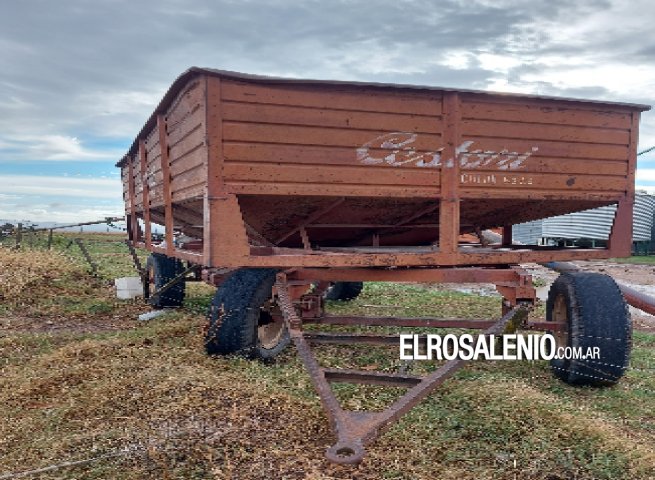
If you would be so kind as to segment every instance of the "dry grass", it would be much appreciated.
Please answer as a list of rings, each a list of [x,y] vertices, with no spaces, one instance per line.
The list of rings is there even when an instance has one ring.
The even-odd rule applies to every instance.
[[[46,288],[56,287],[56,284],[74,278],[78,278],[83,274],[78,265],[73,264],[62,253],[54,251],[28,250],[12,250],[6,247],[0,247],[0,302],[6,305],[16,305],[32,299]]]
[[[653,374],[655,335],[640,333],[635,338],[635,367],[617,387],[603,390],[572,388],[553,380],[546,363],[476,362],[450,380],[369,448],[366,460],[358,467],[342,467],[327,463],[322,453],[333,441],[325,416],[293,349],[287,350],[276,364],[266,365],[237,358],[209,358],[203,354],[201,312],[209,299],[207,289],[192,287],[187,309],[142,325],[133,321],[134,314],[147,308],[130,302],[116,303],[107,284],[73,269],[74,282],[59,290],[59,296],[74,298],[75,289],[83,291],[84,305],[110,304],[113,311],[99,314],[84,309],[76,312],[77,319],[92,324],[110,316],[124,328],[114,330],[82,331],[77,329],[9,331],[0,337],[0,475],[114,453],[122,455],[34,476],[40,479],[379,479],[655,479],[655,381]],[[368,306],[402,304],[406,315],[452,314],[464,308],[466,315],[482,316],[498,306],[494,300],[393,285],[371,284],[357,303],[334,305],[332,310],[343,313],[385,308]],[[320,357],[328,364],[393,367],[398,352],[382,348],[360,348],[344,353],[328,345],[320,349]],[[337,392],[346,405],[355,408],[379,408],[398,394],[395,390],[345,386]],[[32,313],[52,312],[52,303],[36,301]],[[47,297],[52,284],[33,279],[42,296]],[[56,325],[69,318],[60,311]],[[23,309],[9,308],[10,317]]]

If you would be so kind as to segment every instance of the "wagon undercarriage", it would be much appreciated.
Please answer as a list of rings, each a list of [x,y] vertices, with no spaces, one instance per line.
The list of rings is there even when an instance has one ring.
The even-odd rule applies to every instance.
[[[327,458],[336,463],[358,463],[364,458],[365,446],[465,365],[468,361],[457,359],[449,360],[434,372],[424,377],[412,376],[401,372],[397,373],[322,368],[312,350],[311,345],[323,343],[344,344],[399,345],[399,336],[381,335],[307,332],[303,330],[303,324],[366,326],[481,329],[481,335],[496,335],[515,332],[519,328],[543,328],[542,323],[528,323],[527,316],[534,304],[535,291],[527,274],[518,267],[503,269],[466,268],[462,269],[373,270],[367,269],[340,270],[298,270],[278,274],[275,286],[280,314],[331,423],[338,441],[326,451]],[[334,316],[326,315],[323,310],[323,297],[320,286],[337,278],[341,280],[412,281],[447,282],[455,281],[464,283],[479,282],[495,283],[504,296],[502,317],[497,320],[467,320],[455,319]],[[350,411],[342,408],[330,385],[336,382],[353,383],[407,388],[407,393],[382,412]],[[319,289],[293,300],[293,290],[307,289],[307,278],[320,282]],[[550,324],[549,329],[556,330],[565,329],[565,324]]]

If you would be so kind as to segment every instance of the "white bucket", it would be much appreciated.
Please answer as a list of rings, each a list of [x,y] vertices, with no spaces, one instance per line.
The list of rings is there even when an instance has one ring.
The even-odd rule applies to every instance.
[[[117,298],[122,299],[131,299],[143,295],[143,289],[142,282],[140,277],[124,277],[120,278],[116,278],[115,283]]]

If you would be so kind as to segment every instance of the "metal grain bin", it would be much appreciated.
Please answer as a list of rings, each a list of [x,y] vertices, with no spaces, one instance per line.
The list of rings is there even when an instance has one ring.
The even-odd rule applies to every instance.
[[[616,211],[616,204],[597,208],[525,223],[514,226],[513,233],[514,240],[522,243],[535,245],[542,243],[548,244],[554,240],[576,240],[580,239],[603,240],[608,240]],[[637,192],[633,213],[633,242],[643,242],[650,241],[653,224],[653,218],[655,214],[655,197],[644,192]]]

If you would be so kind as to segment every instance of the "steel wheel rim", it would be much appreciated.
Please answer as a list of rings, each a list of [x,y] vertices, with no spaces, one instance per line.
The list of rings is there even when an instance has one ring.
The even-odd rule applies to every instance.
[[[260,316],[260,323],[257,329],[257,334],[259,346],[268,350],[272,349],[277,345],[278,345],[284,334],[285,326],[283,319],[278,316],[273,316],[268,313],[263,311]]]

